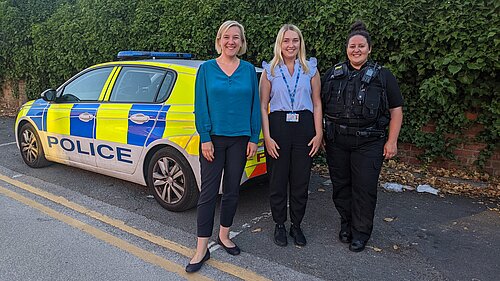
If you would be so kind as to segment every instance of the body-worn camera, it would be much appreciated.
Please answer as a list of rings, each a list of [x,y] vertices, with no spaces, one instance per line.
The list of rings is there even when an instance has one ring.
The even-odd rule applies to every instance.
[[[380,68],[381,67],[376,64],[373,66],[368,66],[366,70],[361,79],[362,84],[359,91],[358,92],[356,98],[359,105],[365,104],[364,103],[365,98],[366,94],[366,91],[367,87],[373,78],[377,75]]]

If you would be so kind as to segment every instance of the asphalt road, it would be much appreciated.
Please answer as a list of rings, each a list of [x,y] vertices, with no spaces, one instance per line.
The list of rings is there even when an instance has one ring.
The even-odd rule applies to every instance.
[[[0,280],[161,280],[183,279],[187,277],[155,263],[153,257],[160,258],[175,268],[183,267],[189,260],[181,249],[195,247],[195,228],[196,214],[195,209],[180,213],[167,212],[151,197],[145,187],[120,180],[57,164],[41,169],[32,169],[24,164],[14,142],[14,118],[0,118],[0,258]],[[459,196],[438,196],[413,192],[395,193],[380,190],[373,235],[366,250],[360,253],[354,253],[336,239],[339,228],[339,218],[331,200],[331,186],[323,185],[327,179],[313,174],[311,183],[307,212],[302,225],[309,244],[301,249],[292,244],[284,248],[274,245],[271,238],[274,228],[268,202],[268,187],[266,182],[255,182],[245,185],[240,194],[240,201],[233,228],[236,242],[244,252],[239,257],[231,257],[216,247],[212,248],[212,260],[223,262],[220,266],[215,263],[205,267],[200,272],[203,276],[219,280],[235,280],[235,276],[226,272],[234,265],[250,274],[275,280],[499,280],[498,258],[500,254],[500,213],[488,209],[489,200],[463,198]],[[104,222],[66,206],[62,198],[149,234],[146,238],[135,235],[115,222]],[[67,217],[50,216],[31,203],[23,203],[10,196],[10,191]],[[148,240],[151,235],[172,242],[180,248],[155,244]],[[56,202],[32,193],[32,188],[53,194]],[[112,236],[108,242],[93,234],[103,232]],[[115,243],[118,239],[127,242],[124,248]],[[91,230],[78,226],[82,224],[89,225]],[[23,184],[28,184],[28,190],[22,188]],[[139,257],[137,252],[142,250],[143,256]]]

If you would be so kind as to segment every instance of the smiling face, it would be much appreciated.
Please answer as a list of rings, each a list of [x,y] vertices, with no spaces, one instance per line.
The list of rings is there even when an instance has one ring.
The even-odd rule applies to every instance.
[[[371,52],[371,48],[368,43],[366,38],[361,35],[355,35],[349,39],[346,51],[349,60],[352,66],[356,69],[360,69],[363,64],[368,60],[368,56]]]
[[[232,26],[224,33],[222,35],[220,39],[219,38],[219,43],[221,51],[221,54],[228,57],[235,57],[238,53],[239,52],[242,45],[242,36],[240,30],[240,28],[236,26]]]
[[[299,51],[300,47],[300,38],[298,33],[294,31],[290,30],[287,30],[284,34],[283,39],[281,43],[281,52],[283,59],[291,59],[295,60]]]

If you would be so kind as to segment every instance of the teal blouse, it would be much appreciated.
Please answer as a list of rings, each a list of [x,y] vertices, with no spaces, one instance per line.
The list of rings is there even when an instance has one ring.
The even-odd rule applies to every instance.
[[[226,75],[219,66],[214,58],[205,62],[198,69],[195,86],[195,124],[202,143],[211,141],[211,135],[230,136],[249,136],[251,142],[258,143],[261,128],[259,96],[257,76],[254,66],[248,62],[241,60],[235,72],[230,76]]]

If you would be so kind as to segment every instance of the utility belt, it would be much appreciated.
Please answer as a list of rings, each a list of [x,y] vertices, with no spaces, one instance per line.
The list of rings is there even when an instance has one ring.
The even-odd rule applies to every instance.
[[[333,124],[336,133],[343,135],[351,135],[363,137],[385,137],[385,131],[383,130],[377,129],[372,127],[364,128],[349,127],[344,125]]]
[[[379,129],[372,126],[372,127],[361,128],[357,127],[351,127],[344,125],[340,125],[327,120],[326,118],[325,123],[325,135],[328,140],[334,140],[336,134],[341,135],[350,135],[360,137],[367,137],[365,138],[372,137],[381,138],[386,136],[385,130]]]

